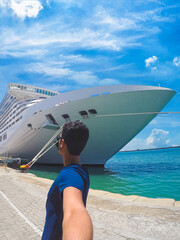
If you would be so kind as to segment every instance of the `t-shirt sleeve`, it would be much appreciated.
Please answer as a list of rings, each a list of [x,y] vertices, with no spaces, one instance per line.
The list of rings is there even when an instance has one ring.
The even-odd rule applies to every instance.
[[[63,169],[60,175],[60,180],[58,185],[59,189],[60,192],[62,193],[65,188],[70,187],[74,187],[78,189],[82,192],[84,187],[84,181],[83,179],[78,172],[77,172],[73,169]]]

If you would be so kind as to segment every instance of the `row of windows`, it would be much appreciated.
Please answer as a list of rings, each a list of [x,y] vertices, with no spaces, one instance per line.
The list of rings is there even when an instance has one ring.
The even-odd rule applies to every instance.
[[[34,99],[30,99],[25,101],[21,102],[23,101],[17,103],[17,101],[11,104],[8,108],[4,114],[2,118],[0,118],[1,123],[0,126],[0,131],[3,127],[2,133],[7,128],[4,128],[4,127],[12,121],[15,117],[16,116],[17,116],[24,111],[27,107],[25,103],[26,102],[32,102],[32,100],[36,101],[40,101],[42,100]],[[17,111],[21,108],[24,107],[23,109],[22,109],[15,115],[16,111]],[[10,115],[9,114],[10,111],[13,111]],[[10,120],[8,119],[12,116],[13,116]]]
[[[14,103],[10,106],[11,107],[7,109],[5,113],[4,113],[2,118],[1,119],[2,122],[5,118],[6,117],[8,116],[9,118],[9,113],[16,108],[17,104],[16,106],[12,106],[16,103]]]
[[[26,109],[26,107],[22,109],[21,108],[21,112],[20,110],[15,116],[16,110],[13,111],[10,115],[5,118],[7,119],[3,119],[5,120],[2,122],[1,121],[0,128],[1,130],[2,128],[3,127],[7,124],[22,112]],[[18,109],[22,106],[27,106],[25,105],[21,105]],[[9,119],[12,115],[13,117],[10,119]]]
[[[0,143],[2,140],[6,140],[7,138],[7,133],[6,133],[1,136],[0,137]]]
[[[24,108],[20,111],[10,119],[6,122],[5,121],[5,125],[1,124],[1,128],[0,129],[4,128],[7,124],[11,122],[14,118],[24,111],[26,108]],[[11,114],[9,117],[10,117],[13,115]],[[13,113],[14,113],[14,112],[13,111]]]
[[[7,92],[3,99],[0,105],[0,108],[2,112],[4,108],[4,103],[5,105],[7,101],[10,100],[11,103],[13,100],[13,99],[17,99],[8,93]]]
[[[0,108],[2,108],[4,104],[7,100],[10,95],[11,94],[7,93],[6,94],[3,99],[1,103]]]
[[[11,95],[10,94],[6,94],[5,97],[2,102],[0,106],[1,112],[1,113],[6,109],[7,105],[11,103],[10,97]],[[10,100],[10,101],[9,102],[9,100]]]
[[[51,96],[57,95],[57,94],[52,92],[40,89],[36,89],[36,92],[39,93],[40,93]]]
[[[0,119],[1,122],[4,121],[8,114],[8,117],[9,117],[8,113],[9,114],[10,111],[14,110],[13,112],[10,116],[13,116],[11,115],[13,114],[22,107],[27,105],[24,103],[26,103],[34,101],[41,101],[41,99],[29,99],[25,101],[21,101],[17,102],[17,99],[15,102],[14,99],[8,107],[3,114],[2,118],[1,116]],[[16,102],[16,106],[15,104]]]
[[[22,85],[12,84],[10,84],[10,89],[13,89],[27,91],[37,93],[43,94],[51,96],[57,95],[57,93],[56,93],[42,89],[34,87]]]
[[[87,111],[85,110],[79,111],[79,114],[84,118],[88,118],[88,114],[92,115],[96,115],[97,113],[96,109],[90,109]],[[70,119],[70,116],[67,114],[62,114],[64,115],[60,115],[67,121],[71,120]]]
[[[11,110],[10,106],[11,107],[13,106],[13,108],[14,109],[15,108],[18,106],[18,108],[16,109],[18,110],[21,106],[25,105],[24,106],[26,105],[24,104],[20,106],[19,107],[18,105],[23,104],[21,103],[30,102],[34,100],[38,100],[36,99],[29,99],[25,101],[19,101],[18,104],[17,101],[18,100],[14,101],[16,98],[13,98],[15,99],[11,101],[9,106],[6,108],[4,113],[2,112],[3,110],[0,111],[0,115],[3,114],[2,118],[1,116],[0,119],[0,120],[4,118],[6,113],[8,113],[8,110]],[[17,103],[14,107],[13,104],[14,106],[14,103]],[[44,98],[43,96],[42,98]]]
[[[93,116],[97,114],[97,113],[96,109],[90,109],[87,111],[85,110],[79,111],[79,114],[84,118],[88,118],[88,114],[93,115]],[[52,114],[47,114],[46,117],[50,124],[57,125],[58,125],[57,121],[55,119]],[[71,120],[69,114],[63,114],[61,115],[64,120],[66,120],[66,122],[69,122]],[[30,128],[30,125],[29,126]],[[32,125],[31,126],[32,128]]]
[[[0,118],[1,121],[5,116],[6,115],[9,113],[7,112],[11,109],[12,105],[14,109],[14,106],[13,105],[18,101],[16,100],[15,102],[15,98],[9,105],[6,109],[5,108],[3,113],[3,109],[1,114],[2,116]]]
[[[5,131],[10,127],[16,123],[23,118],[22,117],[22,116],[18,118],[17,117],[16,121],[14,121],[1,131],[0,134],[1,134]],[[6,125],[7,125],[7,124],[6,123]]]
[[[2,110],[4,108],[4,105],[6,104],[7,101],[12,102],[13,99],[15,99],[15,97],[12,96],[11,94],[8,93],[7,92],[0,105],[0,109]],[[10,101],[9,100],[10,100]]]

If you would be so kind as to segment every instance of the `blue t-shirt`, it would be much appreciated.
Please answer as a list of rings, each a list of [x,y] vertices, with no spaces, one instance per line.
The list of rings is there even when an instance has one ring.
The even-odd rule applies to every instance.
[[[52,185],[50,189],[47,197],[46,208],[46,219],[43,233],[42,238],[42,240],[61,240],[62,238],[62,231],[63,211],[63,190],[67,187],[74,187],[80,190],[81,190],[84,204],[86,207],[86,201],[89,189],[89,175],[86,169],[81,166],[77,164],[73,164],[67,166],[63,168],[58,176]]]

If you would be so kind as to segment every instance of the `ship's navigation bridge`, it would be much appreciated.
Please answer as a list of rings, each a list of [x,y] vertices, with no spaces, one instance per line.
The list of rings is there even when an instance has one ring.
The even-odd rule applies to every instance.
[[[10,83],[8,87],[9,91],[11,94],[12,95],[19,99],[26,99],[30,97],[38,98],[41,97],[46,98],[52,96],[58,95],[59,93],[55,91],[51,91],[46,89],[32,86],[21,84]]]

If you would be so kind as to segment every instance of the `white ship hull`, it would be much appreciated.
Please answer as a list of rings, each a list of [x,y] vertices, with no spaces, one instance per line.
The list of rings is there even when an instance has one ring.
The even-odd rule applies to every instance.
[[[8,129],[7,134],[8,138],[3,142],[0,143],[0,154],[7,153],[10,155],[17,156],[30,161],[41,149],[54,134],[60,126],[67,121],[61,116],[68,113],[71,121],[80,120],[86,124],[90,131],[90,137],[88,143],[81,156],[81,163],[89,165],[102,165],[117,152],[122,148],[148,124],[157,114],[143,114],[151,112],[159,112],[168,102],[174,96],[175,92],[169,89],[159,87],[137,86],[108,86],[83,89],[54,96],[35,104],[24,111],[22,118],[15,126]],[[50,164],[62,164],[62,159],[58,154],[56,146],[55,146],[41,157],[37,163]],[[47,118],[48,113],[52,115],[56,121],[58,125],[51,125]],[[98,112],[95,114],[89,114],[88,109],[94,109]],[[82,116],[78,112],[87,110],[88,115]]]

